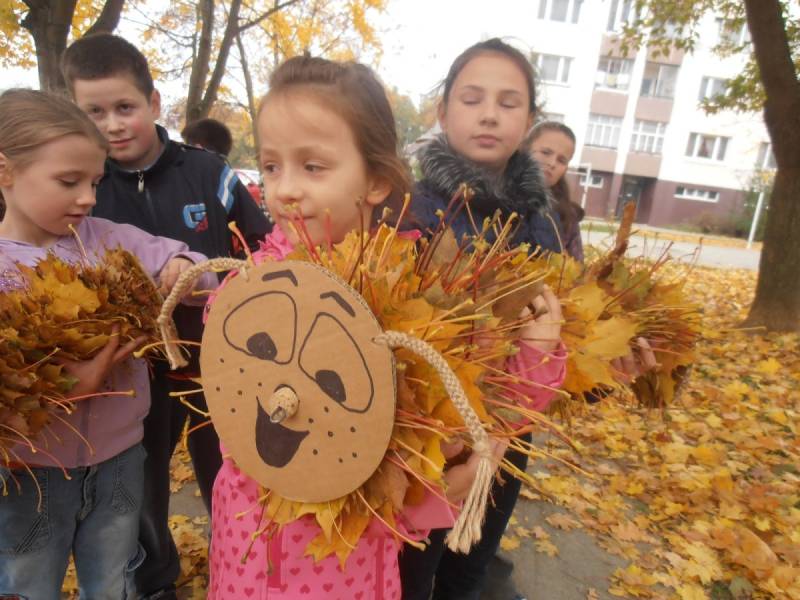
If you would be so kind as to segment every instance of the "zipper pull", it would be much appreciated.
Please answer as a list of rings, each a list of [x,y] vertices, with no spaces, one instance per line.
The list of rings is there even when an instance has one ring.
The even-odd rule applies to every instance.
[[[138,175],[138,192],[140,193],[144,191],[144,172],[139,170]]]

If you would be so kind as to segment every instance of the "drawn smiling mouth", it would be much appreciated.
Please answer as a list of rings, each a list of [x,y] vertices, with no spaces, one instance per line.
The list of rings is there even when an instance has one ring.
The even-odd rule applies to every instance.
[[[290,462],[298,450],[300,445],[309,432],[292,430],[278,423],[273,423],[268,414],[257,401],[257,417],[255,431],[257,452],[261,458],[267,465],[277,468],[282,468]]]

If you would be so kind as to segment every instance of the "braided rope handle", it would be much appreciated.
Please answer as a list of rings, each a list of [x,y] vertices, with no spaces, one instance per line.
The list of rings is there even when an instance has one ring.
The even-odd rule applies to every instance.
[[[413,352],[423,358],[436,369],[449,396],[462,417],[473,440],[473,451],[479,454],[479,462],[475,479],[457,520],[446,539],[448,547],[455,552],[467,553],[473,545],[481,540],[481,529],[485,514],[487,501],[495,470],[488,436],[470,403],[458,378],[442,355],[428,343],[420,339],[398,331],[387,331],[376,337],[376,341],[387,343],[392,348],[404,348]]]
[[[189,363],[178,347],[178,334],[172,316],[175,309],[183,297],[192,290],[198,278],[204,274],[212,271],[217,272],[238,269],[241,274],[246,277],[246,269],[251,264],[244,260],[229,258],[216,258],[195,264],[182,273],[162,305],[157,321],[164,347],[172,371]]]

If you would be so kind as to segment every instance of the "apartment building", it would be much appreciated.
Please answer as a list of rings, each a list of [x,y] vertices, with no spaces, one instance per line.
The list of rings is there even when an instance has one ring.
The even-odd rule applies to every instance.
[[[625,201],[637,202],[637,222],[660,226],[693,222],[705,214],[723,217],[739,211],[756,170],[775,166],[761,114],[738,114],[730,111],[708,116],[700,107],[700,101],[724,90],[725,80],[741,71],[748,57],[736,56],[723,59],[711,52],[722,36],[736,36],[745,41],[748,31],[728,32],[720,20],[709,14],[700,25],[699,43],[691,54],[675,50],[666,56],[658,56],[646,47],[626,56],[620,52],[617,35],[624,23],[633,17],[633,0],[538,0],[532,3],[533,17],[525,40],[533,48],[541,82],[540,99],[547,117],[565,122],[577,133],[577,147],[571,167],[573,191],[590,216],[605,217],[618,214]]]

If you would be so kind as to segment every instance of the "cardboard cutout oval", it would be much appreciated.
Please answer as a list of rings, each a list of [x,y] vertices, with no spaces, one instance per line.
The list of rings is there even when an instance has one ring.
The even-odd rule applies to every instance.
[[[388,447],[395,418],[395,371],[393,354],[385,344],[373,340],[383,331],[366,302],[357,292],[330,271],[306,261],[265,262],[226,282],[211,306],[203,336],[200,359],[204,391],[215,428],[239,468],[263,486],[288,499],[303,502],[321,502],[335,499],[354,491],[376,471]],[[289,406],[279,400],[293,399]]]

